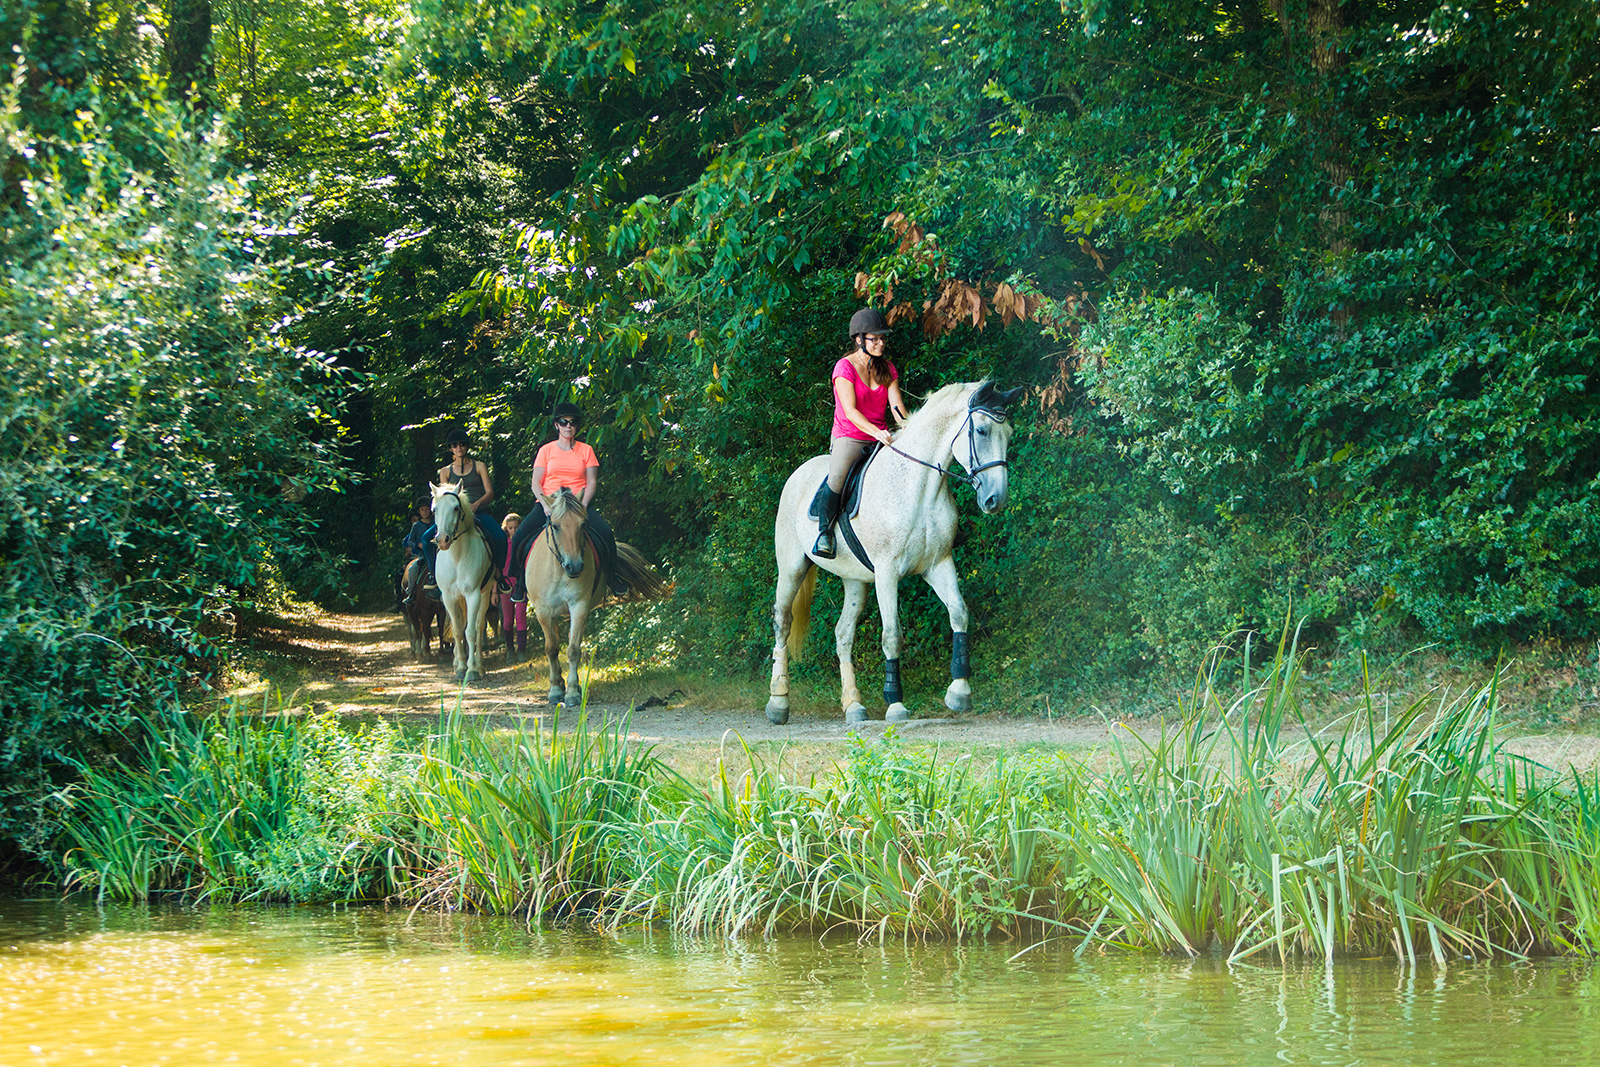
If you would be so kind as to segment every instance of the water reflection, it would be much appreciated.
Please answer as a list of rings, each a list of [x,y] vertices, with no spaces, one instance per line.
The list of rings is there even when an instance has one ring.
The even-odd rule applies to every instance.
[[[1073,957],[1067,946],[1049,946],[1012,959],[1018,946],[823,946],[810,939],[743,943],[685,942],[645,933],[610,939],[584,931],[530,932],[510,921],[378,909],[104,908],[53,901],[0,900],[0,1065],[228,1063],[250,1065],[553,1064],[1096,1064],[1461,1064],[1490,1055],[1510,1065],[1600,1061],[1596,978],[1588,966],[1568,961],[1405,970],[1383,960],[1289,968],[1126,956]]]

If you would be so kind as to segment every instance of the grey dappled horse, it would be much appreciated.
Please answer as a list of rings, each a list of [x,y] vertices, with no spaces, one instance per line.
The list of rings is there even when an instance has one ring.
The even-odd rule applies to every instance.
[[[788,661],[803,648],[818,567],[842,577],[846,590],[835,633],[841,678],[841,700],[847,723],[866,720],[851,660],[855,631],[869,585],[875,590],[882,618],[886,719],[900,722],[910,717],[899,685],[900,627],[898,617],[898,582],[905,575],[921,574],[945,604],[953,634],[952,681],[945,695],[946,706],[957,711],[971,710],[967,608],[961,596],[952,551],[957,519],[957,507],[946,481],[952,460],[966,470],[981,510],[989,514],[1005,506],[1008,489],[1007,452],[1012,430],[1007,411],[1020,389],[1001,391],[987,381],[948,385],[931,395],[895,436],[892,448],[880,449],[863,474],[860,508],[849,521],[867,565],[847,536],[837,538],[837,557],[825,560],[810,555],[818,524],[807,511],[827,470],[828,456],[811,458],[793,473],[783,489],[775,524],[775,552],[778,574],[774,620],[775,641],[767,718],[778,726],[788,721]]]

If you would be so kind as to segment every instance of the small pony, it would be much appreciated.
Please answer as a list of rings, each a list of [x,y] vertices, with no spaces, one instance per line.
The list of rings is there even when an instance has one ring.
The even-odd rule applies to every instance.
[[[428,597],[422,588],[426,580],[426,562],[419,557],[411,560],[404,571],[401,586],[405,598],[404,606],[413,657],[419,662],[429,662],[433,657],[431,647],[435,622],[437,626],[440,655],[445,650],[449,633],[447,616],[443,604]]]
[[[435,579],[454,635],[453,662],[456,680],[468,682],[479,680],[483,677],[482,655],[487,611],[490,600],[488,589],[493,583],[490,549],[469,508],[461,499],[458,487],[431,485],[438,551],[435,566]]]
[[[558,494],[539,496],[550,517],[546,526],[528,548],[524,579],[530,605],[540,624],[550,668],[549,702],[553,705],[579,701],[582,697],[579,675],[582,642],[590,610],[606,599],[608,582],[595,547],[582,528],[587,515],[584,506],[570,490],[563,488]],[[617,575],[630,587],[629,599],[650,599],[663,595],[668,587],[657,571],[629,544],[616,543]],[[564,675],[560,660],[560,639],[555,623],[561,611],[569,615],[567,668]]]

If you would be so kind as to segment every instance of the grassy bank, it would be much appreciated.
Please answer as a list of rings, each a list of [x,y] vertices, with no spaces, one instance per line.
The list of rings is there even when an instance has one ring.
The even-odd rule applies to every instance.
[[[1120,734],[1106,760],[1024,753],[981,768],[896,737],[857,742],[834,772],[797,782],[746,749],[703,780],[686,779],[628,737],[626,722],[580,723],[566,730],[479,731],[448,715],[426,736],[408,737],[383,724],[349,733],[330,717],[227,715],[154,727],[135,757],[87,773],[70,798],[59,871],[64,887],[129,900],[167,893],[226,899],[366,899],[517,914],[535,922],[574,917],[609,928],[650,923],[687,932],[758,936],[792,928],[870,937],[1010,937],[1025,945],[1046,938],[1239,958],[1392,954],[1408,960],[1600,950],[1600,782],[1593,773],[1558,775],[1505,751],[1497,741],[1495,684],[1444,703],[1420,701],[1400,710],[1371,704],[1307,733],[1283,728],[1327,721],[1301,707],[1292,652],[1231,698],[1202,686],[1159,731]]]

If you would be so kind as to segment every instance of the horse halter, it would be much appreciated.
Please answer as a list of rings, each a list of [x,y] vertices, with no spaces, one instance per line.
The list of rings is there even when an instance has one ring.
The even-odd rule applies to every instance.
[[[1017,391],[995,394],[992,384],[985,382],[969,400],[964,422],[969,448],[969,460],[977,461],[976,440],[977,436],[973,414],[981,412],[999,424],[1004,424],[1008,418],[1007,402]],[[992,460],[972,467],[964,473],[912,456],[891,443],[887,447],[898,455],[935,471],[943,476],[962,481],[976,492],[978,488],[978,474],[995,467],[1009,468],[1009,459]]]

